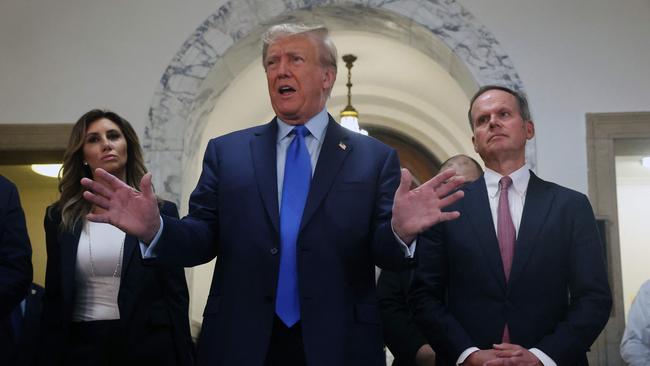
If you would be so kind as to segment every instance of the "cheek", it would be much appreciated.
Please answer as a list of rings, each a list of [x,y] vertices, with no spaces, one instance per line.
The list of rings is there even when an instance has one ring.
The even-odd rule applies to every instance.
[[[93,155],[92,147],[86,146],[85,145],[82,151],[83,151],[83,158],[86,162],[87,161],[92,159],[94,154]]]

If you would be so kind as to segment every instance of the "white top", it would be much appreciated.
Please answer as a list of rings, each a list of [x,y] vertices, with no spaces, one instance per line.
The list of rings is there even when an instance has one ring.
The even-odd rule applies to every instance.
[[[86,221],[79,240],[75,267],[76,275],[76,292],[72,320],[77,321],[112,320],[120,318],[117,300],[120,284],[120,277],[122,269],[125,233],[110,224],[97,223]]]
[[[646,281],[641,287],[629,310],[627,325],[625,329],[620,347],[621,356],[625,362],[632,366],[650,365],[650,281]]]

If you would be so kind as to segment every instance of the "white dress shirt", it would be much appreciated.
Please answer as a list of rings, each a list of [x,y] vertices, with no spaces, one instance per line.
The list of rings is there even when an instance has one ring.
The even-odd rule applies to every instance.
[[[627,323],[620,346],[620,350],[623,360],[631,366],[645,366],[650,365],[650,281],[646,281],[641,287],[629,310]]]
[[[530,175],[529,167],[525,164],[521,167],[509,175],[513,182],[508,191],[509,210],[515,227],[515,232],[517,236],[519,231]],[[484,175],[495,233],[497,232],[497,214],[500,192],[499,181],[504,176],[486,167]],[[542,351],[536,348],[533,348],[529,350],[541,361],[544,366],[556,366],[556,363]],[[471,353],[480,350],[476,347],[471,347],[462,352],[457,361],[457,365],[461,365]]]

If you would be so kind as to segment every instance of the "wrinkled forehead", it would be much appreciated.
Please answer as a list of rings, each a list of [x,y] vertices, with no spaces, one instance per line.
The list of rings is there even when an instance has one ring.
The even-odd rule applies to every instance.
[[[519,111],[517,100],[515,96],[505,91],[497,89],[490,89],[479,95],[474,101],[471,107],[471,113],[473,117],[478,112],[491,110],[497,108],[501,108],[505,107]]]

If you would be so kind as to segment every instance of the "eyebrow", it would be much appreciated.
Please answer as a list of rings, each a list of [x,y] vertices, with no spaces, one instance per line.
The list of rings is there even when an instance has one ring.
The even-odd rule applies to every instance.
[[[101,133],[99,132],[87,132],[86,135],[87,136],[99,135]],[[116,132],[118,133],[122,133],[117,129],[109,129],[111,130],[107,130],[106,133]]]

